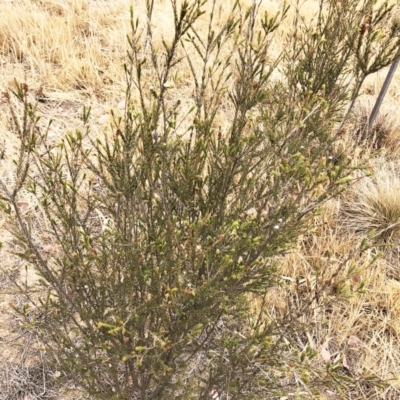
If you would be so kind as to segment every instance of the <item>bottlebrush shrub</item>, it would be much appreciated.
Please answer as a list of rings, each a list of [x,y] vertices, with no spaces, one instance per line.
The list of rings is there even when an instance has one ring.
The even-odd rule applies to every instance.
[[[356,97],[361,78],[389,64],[395,56],[397,30],[388,23],[391,8],[373,8],[374,1],[330,3],[308,24],[296,17],[281,57],[272,63],[267,54],[281,19],[287,15],[287,6],[278,16],[258,15],[258,5],[245,9],[237,1],[225,21],[217,21],[217,0],[205,11],[205,3],[199,0],[171,2],[175,30],[158,48],[154,36],[158,29],[151,24],[153,3],[148,2],[148,26],[143,32],[133,14],[126,74],[126,107],[121,118],[114,114],[111,132],[98,139],[89,130],[90,109],[83,112],[84,130],[68,133],[59,143],[51,144],[37,116],[37,105],[29,103],[29,87],[18,83],[12,92],[23,105],[23,116],[20,121],[15,100],[6,92],[15,131],[20,141],[13,187],[2,181],[2,207],[15,221],[14,235],[21,248],[20,256],[40,274],[41,295],[26,293],[28,305],[16,309],[25,316],[47,350],[59,364],[57,368],[100,399],[153,399],[268,398],[283,393],[317,393],[322,388],[346,385],[350,378],[340,375],[340,361],[314,371],[311,362],[316,353],[310,348],[300,354],[289,340],[297,329],[304,329],[296,321],[308,303],[287,311],[285,318],[273,320],[263,312],[262,298],[279,280],[278,256],[290,248],[309,223],[309,219],[326,199],[336,195],[349,180],[349,157],[345,154],[333,154],[337,125],[345,122],[344,107]],[[19,199],[27,190],[36,198],[39,212],[22,213],[18,206]],[[179,93],[183,72],[192,94],[183,99]],[[381,45],[371,59],[369,47],[374,40]],[[258,314],[250,306],[255,297],[261,300]],[[375,29],[389,30],[390,35],[374,37]],[[282,72],[280,81],[270,77],[276,67]],[[34,307],[42,318],[29,318]],[[39,227],[45,225],[46,245]],[[205,34],[199,27],[209,26]]]

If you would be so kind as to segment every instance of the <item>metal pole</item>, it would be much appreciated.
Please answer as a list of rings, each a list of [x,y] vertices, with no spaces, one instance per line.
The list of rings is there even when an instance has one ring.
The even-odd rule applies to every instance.
[[[375,104],[368,121],[368,130],[372,130],[371,129],[376,118],[384,98],[386,94],[392,79],[398,66],[400,59],[400,46],[399,49],[396,55],[396,57],[391,66],[388,73],[384,83],[379,94]]]

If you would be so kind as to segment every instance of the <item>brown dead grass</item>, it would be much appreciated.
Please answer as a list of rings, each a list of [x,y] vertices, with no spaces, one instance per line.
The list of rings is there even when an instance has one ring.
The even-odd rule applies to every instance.
[[[393,161],[389,162],[381,158],[374,161],[372,168],[372,176],[368,176],[364,177],[351,188],[344,199],[342,207],[344,214],[344,224],[356,233],[363,235],[371,234],[377,242],[393,243],[397,243],[400,238],[400,182],[398,161]]]
[[[94,136],[108,127],[108,109],[122,110],[124,93],[123,65],[127,48],[126,36],[129,31],[129,0],[24,0],[0,1],[0,90],[5,90],[14,80],[25,81],[34,91],[43,86],[45,98],[40,110],[44,120],[55,119],[49,138],[56,141],[65,131],[81,126],[79,119],[83,105],[92,105],[92,131]],[[400,267],[400,259],[395,251],[399,244],[396,237],[391,250],[372,265],[370,263],[378,249],[372,249],[361,254],[355,250],[360,238],[348,229],[340,218],[342,199],[331,202],[315,221],[313,230],[300,241],[297,249],[282,259],[282,279],[286,284],[273,290],[267,300],[269,313],[284,313],[289,300],[294,305],[300,298],[309,296],[317,286],[325,288],[323,300],[313,313],[302,315],[303,322],[310,325],[309,333],[302,344],[309,344],[319,350],[329,337],[329,353],[340,352],[346,356],[351,374],[356,375],[367,372],[393,381],[382,398],[391,399],[399,398],[400,383],[397,379],[400,374],[400,273],[395,273]],[[8,303],[18,301],[11,282],[19,273],[22,279],[21,264],[7,252],[15,246],[0,216],[0,238],[3,243],[0,279],[0,365],[20,361],[21,349],[15,346],[21,333]],[[399,122],[394,112],[400,106],[400,80],[398,75],[392,84],[380,118],[383,134],[378,147],[394,162],[400,162]],[[0,162],[0,174],[6,180],[13,180],[11,160],[15,151],[16,138],[7,130],[7,113],[2,105],[0,116],[0,145],[4,142],[5,156]],[[357,111],[358,124],[367,115],[386,75],[386,71],[382,71],[368,79],[364,86],[364,106]],[[375,149],[358,141],[356,122],[341,139],[345,148],[352,146],[360,159],[373,156]],[[161,0],[156,3],[153,25],[167,38],[172,24],[166,0]],[[189,77],[189,71],[181,71],[179,78],[174,84],[176,89],[171,94],[171,101],[177,98],[191,98],[191,93],[185,82]],[[373,388],[360,385],[352,389],[351,398],[377,398]],[[277,44],[272,49],[271,58],[279,54],[279,39],[289,32],[290,26],[285,24],[276,36]],[[262,6],[272,13],[280,9],[282,0],[268,0]],[[310,17],[317,8],[315,0],[309,0],[303,4],[302,11]],[[144,2],[135,2],[135,13],[141,20],[145,19]],[[336,302],[337,291],[346,291],[350,295],[346,301]],[[223,19],[231,0],[217,11]],[[357,293],[356,289],[362,281],[366,282],[365,293]],[[354,265],[356,273],[347,276],[349,265]],[[32,203],[28,197],[24,201],[31,207]],[[161,33],[156,39],[161,42]],[[28,270],[30,279],[35,279]]]

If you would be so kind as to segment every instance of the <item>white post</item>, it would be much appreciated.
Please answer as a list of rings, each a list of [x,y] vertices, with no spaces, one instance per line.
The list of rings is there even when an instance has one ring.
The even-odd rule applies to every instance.
[[[372,130],[371,129],[378,113],[381,105],[386,94],[392,79],[394,75],[400,60],[400,47],[397,53],[396,57],[392,64],[382,87],[375,104],[368,121],[368,130]]]

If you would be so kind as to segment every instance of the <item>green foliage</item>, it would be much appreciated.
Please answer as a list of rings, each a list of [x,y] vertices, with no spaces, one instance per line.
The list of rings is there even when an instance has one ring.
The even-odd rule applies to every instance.
[[[113,113],[111,132],[98,139],[89,131],[90,109],[83,109],[84,130],[66,134],[60,143],[51,144],[45,130],[38,129],[36,107],[29,104],[27,86],[16,84],[14,95],[24,106],[22,125],[8,94],[14,126],[20,140],[20,153],[16,163],[16,183],[11,190],[2,182],[2,208],[17,217],[16,235],[21,247],[20,255],[36,268],[43,291],[38,301],[26,294],[44,316],[33,323],[48,352],[59,362],[59,368],[98,399],[208,399],[217,394],[232,399],[260,399],[298,390],[296,383],[302,382],[300,393],[318,393],[322,386],[346,387],[348,381],[338,371],[339,360],[316,372],[311,363],[316,354],[310,348],[297,355],[291,340],[299,313],[289,313],[282,319],[271,319],[263,308],[263,298],[273,286],[280,284],[278,256],[291,248],[323,202],[340,192],[350,179],[349,156],[334,153],[334,131],[343,120],[343,108],[357,95],[348,79],[351,73],[366,75],[390,63],[395,52],[397,28],[383,41],[382,56],[369,61],[367,48],[378,37],[359,27],[363,16],[356,2],[328,3],[310,24],[296,20],[282,56],[272,64],[267,58],[273,35],[289,9],[285,6],[276,17],[265,13],[259,22],[257,5],[245,10],[237,1],[225,21],[217,21],[216,1],[212,3],[211,12],[205,14],[203,1],[171,2],[175,28],[169,43],[163,40],[161,49],[154,45],[151,21],[153,3],[147,2],[149,23],[144,47],[140,25],[131,10],[132,31],[126,71],[126,109],[120,118]],[[21,190],[27,190],[34,195],[43,214],[52,250],[43,250],[35,223],[36,215],[23,216],[17,205]],[[170,81],[179,82],[181,69],[190,69],[194,96],[189,105],[176,98]],[[370,0],[373,29],[381,29],[390,10],[373,12]],[[198,30],[206,18],[209,29],[205,36]],[[251,306],[255,298],[261,305],[257,314]],[[282,72],[279,81],[272,77],[274,70]]]

